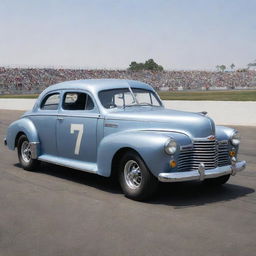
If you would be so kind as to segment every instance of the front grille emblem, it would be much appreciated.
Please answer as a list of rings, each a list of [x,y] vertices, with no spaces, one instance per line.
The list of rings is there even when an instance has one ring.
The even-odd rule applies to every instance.
[[[215,140],[215,136],[213,135],[211,135],[207,137],[208,140],[213,141]]]

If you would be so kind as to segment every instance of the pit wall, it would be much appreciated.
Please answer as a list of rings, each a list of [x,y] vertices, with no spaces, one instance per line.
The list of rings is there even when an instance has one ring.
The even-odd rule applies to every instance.
[[[256,102],[225,101],[164,101],[165,107],[172,109],[195,112],[207,111],[209,116],[214,119],[216,124],[227,125],[256,126]],[[32,109],[36,99],[0,99],[0,109],[15,110],[19,110],[26,111]]]

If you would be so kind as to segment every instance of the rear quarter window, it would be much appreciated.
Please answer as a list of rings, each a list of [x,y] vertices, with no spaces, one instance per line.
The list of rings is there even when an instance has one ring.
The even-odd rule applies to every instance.
[[[59,105],[60,99],[60,94],[58,93],[52,93],[54,94],[50,94],[46,96],[45,97],[42,101],[40,108],[43,110],[57,110]]]

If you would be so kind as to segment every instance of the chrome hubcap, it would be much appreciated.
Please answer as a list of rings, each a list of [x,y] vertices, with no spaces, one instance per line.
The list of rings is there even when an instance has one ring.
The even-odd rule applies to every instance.
[[[31,149],[30,145],[28,141],[24,141],[21,146],[21,154],[23,161],[27,163],[30,162],[31,158]]]
[[[137,189],[141,184],[142,180],[142,176],[140,168],[136,161],[132,160],[130,160],[125,164],[124,171],[124,175],[126,183],[131,189]]]

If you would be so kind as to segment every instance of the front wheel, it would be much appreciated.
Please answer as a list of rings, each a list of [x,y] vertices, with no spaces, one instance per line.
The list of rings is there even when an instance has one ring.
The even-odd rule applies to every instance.
[[[19,161],[23,169],[31,171],[36,169],[38,167],[39,163],[40,162],[36,159],[32,159],[31,154],[31,147],[29,143],[29,141],[25,135],[23,135],[19,137],[17,147]]]
[[[126,197],[136,200],[141,201],[148,199],[156,190],[158,185],[158,181],[151,173],[141,158],[136,153],[132,152],[127,152],[121,159],[119,166],[119,181],[122,189]]]

